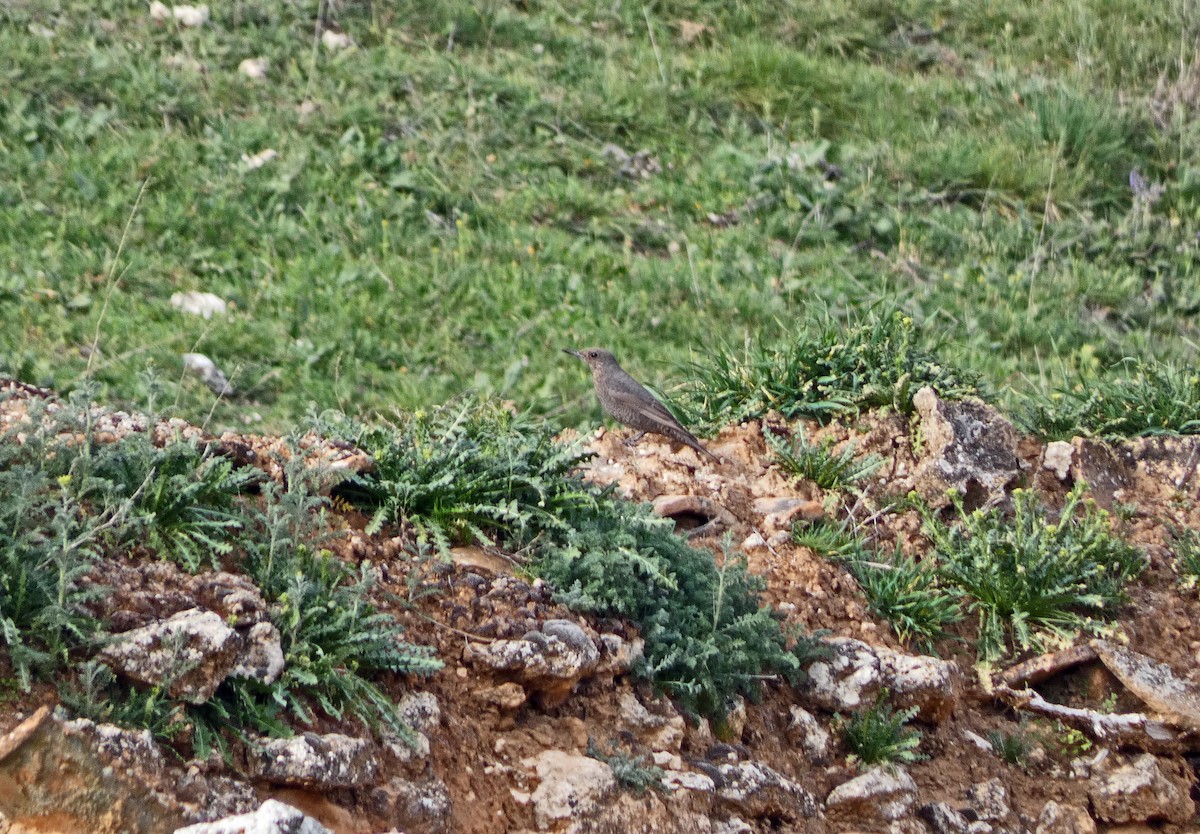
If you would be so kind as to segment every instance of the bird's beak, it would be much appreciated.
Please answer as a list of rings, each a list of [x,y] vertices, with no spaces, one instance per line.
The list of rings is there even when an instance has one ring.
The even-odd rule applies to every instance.
[[[583,358],[581,353],[579,351],[568,349],[563,349],[563,352],[581,359]]]

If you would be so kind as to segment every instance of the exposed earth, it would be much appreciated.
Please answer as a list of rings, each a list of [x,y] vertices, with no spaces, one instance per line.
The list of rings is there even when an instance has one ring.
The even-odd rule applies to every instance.
[[[519,557],[475,547],[455,549],[453,561],[423,561],[419,595],[406,580],[414,565],[407,532],[390,528],[368,536],[365,515],[333,504],[344,534],[331,545],[342,560],[381,566],[380,604],[404,623],[410,641],[435,646],[446,667],[424,682],[395,676],[382,682],[426,741],[413,749],[381,740],[361,725],[322,718],[269,764],[242,749],[232,762],[183,760],[142,734],[74,720],[44,682],[28,694],[7,689],[0,720],[0,832],[90,832],[257,831],[411,832],[863,832],[1182,832],[1196,829],[1200,598],[1182,585],[1174,567],[1171,528],[1200,527],[1200,442],[1182,437],[1047,445],[1017,433],[984,405],[943,403],[929,396],[913,417],[874,415],[805,432],[885,461],[849,498],[797,480],[774,465],[762,433],[795,430],[778,418],[726,428],[706,444],[724,459],[719,465],[653,435],[632,447],[622,444],[631,432],[602,430],[588,441],[595,454],[588,477],[655,507],[722,559],[724,541],[766,580],[765,598],[805,634],[825,630],[834,653],[815,662],[805,685],[765,679],[760,703],[738,704],[720,725],[687,717],[630,672],[638,634],[627,622],[586,618],[555,602],[550,588],[522,572]],[[1143,549],[1148,562],[1110,634],[1093,643],[1084,637],[1007,675],[1018,655],[991,669],[975,667],[969,617],[928,656],[898,640],[887,622],[873,615],[855,578],[841,565],[791,541],[796,520],[853,518],[878,543],[920,555],[929,551],[916,510],[883,511],[890,501],[914,491],[936,504],[955,485],[976,505],[1003,505],[1015,487],[1031,487],[1053,507],[1082,479],[1123,539]],[[101,612],[115,633],[150,627],[195,608],[227,620],[234,589],[253,605],[254,588],[240,588],[236,570],[190,576],[172,564],[133,553],[108,563],[104,579],[113,589]],[[837,717],[870,705],[881,688],[917,709],[923,760],[891,768],[856,767],[839,738]],[[208,440],[243,462],[266,462],[279,438],[228,435]],[[642,791],[618,784],[609,765],[617,754],[659,767],[657,785]],[[12,388],[0,406],[0,429],[23,419],[31,392]],[[1031,748],[1014,764],[994,749],[996,734],[1027,736]],[[95,427],[98,434],[147,429],[128,415],[112,415]],[[330,449],[313,440],[312,455],[359,466],[354,450]],[[1158,675],[1147,685],[1122,671],[1141,664]],[[251,822],[206,822],[246,812],[259,815]],[[160,431],[203,433],[180,423]],[[273,798],[312,818],[294,817]],[[1028,682],[1042,698],[1021,695]]]

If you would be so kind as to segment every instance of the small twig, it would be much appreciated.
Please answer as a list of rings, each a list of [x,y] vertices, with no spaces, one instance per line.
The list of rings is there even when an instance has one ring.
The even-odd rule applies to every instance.
[[[413,611],[416,615],[441,628],[469,639],[486,643],[493,643],[498,642],[500,638],[488,637],[478,635],[450,626],[435,619],[419,611]]]
[[[648,10],[643,2],[642,7],[643,15],[646,23],[650,41],[654,52],[660,75],[664,87],[669,86],[669,84],[662,58],[654,33]]]
[[[103,322],[113,294],[126,270],[122,270],[120,276],[116,276],[116,270],[125,246],[133,220],[138,210],[141,201],[150,181],[150,177],[146,176],[143,180],[125,224],[117,249],[109,268],[108,274],[105,279],[106,287],[105,296],[97,322],[93,339],[89,352],[87,364],[84,373],[85,377],[90,375],[97,350]]]

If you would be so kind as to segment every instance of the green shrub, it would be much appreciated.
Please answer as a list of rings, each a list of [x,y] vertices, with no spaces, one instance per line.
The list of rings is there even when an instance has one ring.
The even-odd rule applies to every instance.
[[[798,674],[800,665],[770,609],[759,604],[762,581],[747,572],[744,562],[728,554],[719,567],[710,551],[693,548],[674,532],[673,523],[655,516],[648,506],[633,504],[584,481],[577,467],[589,457],[577,447],[556,442],[545,425],[513,416],[496,403],[461,404],[410,418],[395,428],[365,428],[335,416],[325,416],[319,428],[362,446],[377,460],[374,472],[356,479],[342,494],[373,513],[373,526],[388,522],[414,525],[444,552],[458,543],[494,543],[526,555],[528,569],[554,585],[559,599],[579,610],[627,617],[639,626],[647,645],[640,671],[690,710],[720,716],[735,694],[756,695],[764,673]]]
[[[610,741],[607,746],[608,752],[602,752],[589,736],[586,755],[605,763],[610,767],[618,784],[642,794],[649,788],[662,789],[662,778],[665,773],[663,769],[647,762],[645,757],[621,750],[616,741]]]
[[[986,738],[992,746],[994,752],[1005,762],[1020,767],[1025,767],[1034,744],[1022,730],[1008,734],[994,729],[986,734]]]
[[[915,707],[897,711],[887,705],[886,700],[888,693],[884,690],[873,705],[852,715],[849,719],[839,719],[840,732],[843,741],[851,752],[850,762],[864,765],[912,763],[926,758],[918,752],[922,737],[921,733],[905,726],[918,713]]]
[[[952,368],[921,347],[912,319],[898,311],[887,315],[871,315],[866,321],[847,327],[827,326],[818,333],[800,333],[791,344],[775,349],[748,347],[742,356],[725,349],[692,366],[692,378],[685,386],[681,404],[692,413],[692,424],[714,427],[760,417],[774,409],[789,419],[802,417],[826,422],[838,416],[886,406],[906,414],[913,411],[912,396],[920,387],[931,386],[945,399],[982,393],[975,374]]]
[[[772,432],[765,432],[764,437],[768,447],[774,453],[775,461],[786,471],[801,478],[812,481],[822,488],[829,490],[842,490],[851,488],[856,482],[873,474],[885,462],[877,455],[871,454],[856,460],[854,444],[850,443],[839,453],[833,454],[830,443],[815,445],[808,442],[803,430],[799,429],[790,443]]]
[[[925,529],[933,543],[943,579],[968,597],[970,610],[979,614],[978,654],[985,661],[996,660],[1011,647],[1021,650],[1042,649],[1046,633],[1068,638],[1079,630],[1094,631],[1114,614],[1114,609],[1126,599],[1124,584],[1141,572],[1145,564],[1142,553],[1109,533],[1107,515],[1082,502],[1083,485],[1072,491],[1055,522],[1049,518],[1032,491],[1014,490],[1012,514],[997,508],[967,512],[956,497],[960,526],[947,526],[927,512]]]
[[[1175,568],[1180,577],[1181,584],[1188,589],[1195,589],[1200,581],[1200,531],[1188,528],[1173,530],[1174,556]]]

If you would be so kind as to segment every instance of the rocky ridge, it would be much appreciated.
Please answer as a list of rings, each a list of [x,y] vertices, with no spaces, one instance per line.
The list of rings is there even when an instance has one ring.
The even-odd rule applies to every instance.
[[[625,622],[585,618],[556,603],[546,583],[525,578],[509,559],[479,548],[458,548],[451,563],[419,566],[432,593],[394,611],[414,641],[435,645],[447,668],[426,682],[385,681],[416,737],[410,742],[326,717],[288,739],[260,740],[235,759],[180,760],[143,732],[73,718],[44,686],[0,711],[0,831],[174,832],[375,832],[632,831],[990,832],[1187,831],[1196,817],[1194,756],[1200,701],[1192,673],[1200,652],[1195,594],[1177,587],[1167,526],[1200,527],[1195,479],[1200,443],[1186,438],[1151,438],[1112,444],[1086,439],[1044,445],[1019,435],[1004,418],[980,403],[944,403],[927,390],[918,394],[916,419],[875,415],[811,432],[811,436],[885,460],[853,504],[772,466],[763,431],[790,432],[781,419],[728,427],[709,445],[726,459],[717,467],[650,437],[631,450],[617,431],[597,434],[589,477],[654,505],[700,542],[729,536],[767,582],[766,596],[794,626],[829,630],[827,655],[812,662],[801,688],[767,680],[760,704],[738,704],[720,725],[689,719],[630,673],[640,654],[638,634]],[[918,553],[923,545],[915,513],[872,516],[887,497],[915,492],[936,505],[952,486],[978,506],[1001,502],[1015,485],[1031,485],[1052,505],[1080,480],[1102,506],[1121,507],[1121,535],[1144,549],[1149,563],[1114,634],[999,669],[976,669],[961,642],[939,644],[940,658],[912,652],[871,612],[854,579],[843,567],[791,542],[790,529],[797,519],[870,517],[879,537]],[[102,656],[115,670],[144,686],[164,681],[164,653],[189,656],[189,673],[169,681],[179,697],[201,704],[226,675],[279,675],[278,634],[271,634],[262,595],[233,570],[187,575],[174,565],[125,555],[111,563],[105,617],[115,637]],[[915,708],[926,759],[900,767],[857,768],[847,759],[835,718],[869,705],[884,690],[898,706]],[[104,441],[134,431],[202,436],[238,462],[259,464],[275,478],[276,438],[228,435],[212,438],[181,422],[151,427],[135,416],[98,411],[93,430]],[[398,535],[368,536],[362,515],[345,511],[336,550],[343,560],[379,564],[385,589],[398,590],[415,567]],[[1029,726],[1035,742],[1021,765],[1005,762],[994,738]],[[370,466],[356,451],[307,440],[306,455],[355,467]],[[0,428],[21,425],[31,391],[13,391],[0,405]],[[630,760],[654,786],[641,792],[622,785]]]

